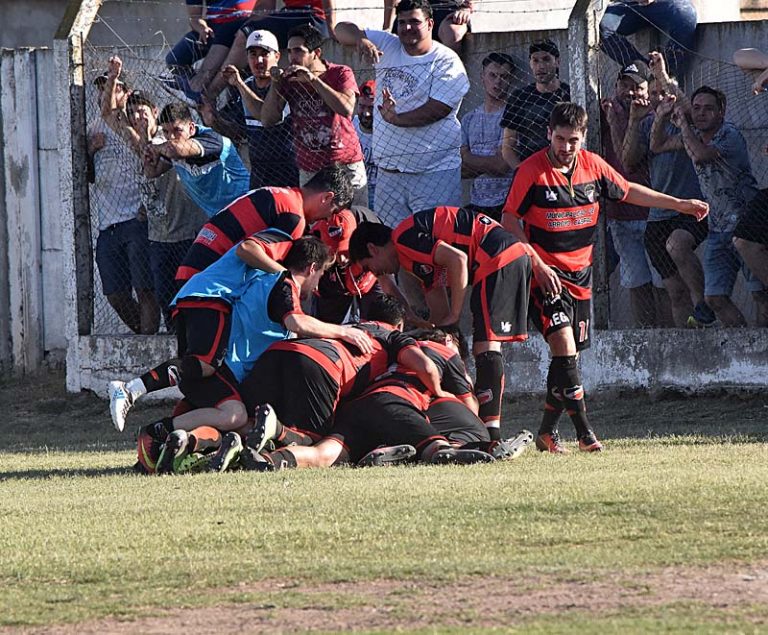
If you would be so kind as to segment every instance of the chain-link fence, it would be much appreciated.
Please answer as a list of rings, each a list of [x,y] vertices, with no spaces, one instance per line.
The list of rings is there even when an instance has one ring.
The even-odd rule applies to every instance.
[[[93,170],[90,197],[95,260],[94,333],[153,332],[169,327],[160,316],[174,290],[173,273],[205,218],[250,187],[303,184],[320,168],[332,162],[346,165],[356,188],[356,202],[368,205],[390,226],[417,210],[442,205],[469,205],[498,218],[519,161],[547,146],[547,120],[554,104],[569,98],[565,31],[517,33],[505,40],[477,35],[457,46],[460,58],[444,50],[416,55],[405,54],[397,37],[385,32],[368,32],[369,39],[382,56],[373,66],[348,47],[326,40],[319,61],[302,41],[286,52],[288,26],[276,24],[278,46],[267,36],[257,35],[248,54],[244,34],[232,44],[243,48],[238,57],[228,53],[209,69],[199,61],[181,65],[179,50],[194,41],[149,46],[135,41],[101,16],[120,47],[86,46],[87,116]],[[766,182],[765,96],[751,96],[751,79],[729,61],[732,51],[696,49],[697,43],[664,44],[670,34],[648,31],[634,40],[646,58],[651,49],[665,50],[669,73],[678,72],[678,82],[666,79],[660,68],[631,67],[633,51],[617,34],[609,34],[604,20],[603,56],[597,69],[603,99],[602,148],[592,148],[631,178],[681,198],[703,198],[711,203],[709,228],[664,210],[607,204],[608,236],[605,261],[595,265],[613,271],[609,288],[596,291],[610,294],[612,328],[755,324],[766,318],[760,276],[765,274],[765,195],[755,195]],[[690,141],[676,140],[684,116],[694,137],[702,139],[703,109],[720,98],[716,92],[700,94],[689,107],[693,91],[704,84],[726,94],[725,124],[703,139],[714,152],[694,157]],[[184,109],[164,109],[168,104],[188,104],[193,121],[220,134],[209,134],[201,127],[179,132],[193,150],[173,153],[160,150]],[[687,112],[656,115],[665,122],[654,130],[654,108],[672,93]],[[142,122],[142,104],[162,117],[155,127]],[[108,78],[113,55],[122,61],[118,82]],[[231,140],[239,155],[231,157],[221,136]],[[230,62],[240,67],[240,73],[218,72]],[[742,258],[753,268],[743,278]]]

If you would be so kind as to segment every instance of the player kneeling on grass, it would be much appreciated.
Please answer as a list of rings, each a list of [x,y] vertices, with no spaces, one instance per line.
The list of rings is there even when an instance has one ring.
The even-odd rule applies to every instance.
[[[419,347],[434,363],[440,374],[440,392],[428,389],[414,372],[398,364],[370,385],[361,397],[346,402],[337,409],[331,434],[312,447],[292,446],[265,453],[260,445],[245,447],[240,463],[247,469],[270,470],[295,467],[325,467],[347,463],[378,465],[415,458],[428,463],[464,463],[490,462],[498,458],[513,458],[530,442],[531,434],[513,444],[496,444],[492,454],[478,449],[482,442],[488,443],[489,437],[484,425],[474,414],[477,404],[465,368],[452,339],[444,333],[439,332],[429,340],[419,341]],[[464,447],[455,447],[448,437],[431,425],[428,416],[431,404],[436,397],[434,413],[440,416],[452,437],[468,444]],[[276,431],[276,420],[271,416],[256,423],[269,428],[253,436],[263,443]]]
[[[503,225],[522,241],[530,244],[546,265],[547,276],[536,276],[531,293],[530,318],[547,340],[552,356],[548,375],[544,417],[535,443],[540,450],[555,453],[568,452],[560,442],[557,428],[558,419],[565,409],[575,425],[580,451],[595,452],[603,449],[587,419],[583,388],[577,362],[578,352],[589,347],[593,242],[599,215],[599,200],[601,196],[643,207],[669,209],[693,216],[699,221],[707,216],[709,207],[704,201],[679,199],[626,180],[599,156],[582,149],[587,127],[587,113],[580,105],[567,102],[558,104],[551,113],[548,132],[551,146],[534,154],[519,165],[503,211]],[[547,279],[555,284],[542,285],[540,279]]]
[[[470,304],[473,320],[473,351],[477,370],[476,389],[480,404],[480,415],[494,440],[500,439],[500,421],[504,376],[501,343],[527,340],[527,317],[531,272],[544,284],[553,284],[545,276],[553,277],[530,246],[521,242],[490,217],[457,207],[438,207],[415,213],[394,228],[363,222],[353,234],[350,243],[350,259],[378,275],[403,272],[416,278],[423,288],[430,313],[429,320],[437,327],[458,324],[468,288],[472,285]],[[451,300],[446,295],[446,284]]]
[[[222,431],[232,431],[242,428],[247,422],[246,410],[241,400],[238,385],[250,371],[261,353],[275,341],[289,338],[291,334],[342,339],[367,352],[372,348],[368,335],[358,330],[325,323],[303,313],[300,303],[316,289],[320,277],[332,261],[327,247],[314,237],[305,237],[294,242],[284,259],[279,271],[269,273],[261,270],[248,270],[250,279],[231,304],[231,329],[221,354],[223,361],[216,372],[208,377],[181,375],[179,385],[187,403],[195,409],[175,417],[168,417],[142,428],[139,441],[140,462],[151,472],[155,467],[154,460],[158,455],[148,450],[156,450],[167,441],[166,454],[172,451],[176,462],[186,451],[187,432],[205,424]],[[221,448],[223,454],[236,451],[240,440],[237,435],[225,435]],[[214,460],[210,466],[215,470],[225,459],[224,455],[221,462]],[[173,461],[161,467],[169,470]]]

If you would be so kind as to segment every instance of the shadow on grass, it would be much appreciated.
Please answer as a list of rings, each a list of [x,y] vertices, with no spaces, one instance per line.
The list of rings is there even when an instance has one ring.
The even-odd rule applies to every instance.
[[[48,480],[54,478],[71,478],[80,477],[93,478],[133,474],[135,473],[132,467],[120,466],[122,467],[98,468],[57,468],[48,470],[36,469],[30,470],[0,471],[0,482],[15,480]]]

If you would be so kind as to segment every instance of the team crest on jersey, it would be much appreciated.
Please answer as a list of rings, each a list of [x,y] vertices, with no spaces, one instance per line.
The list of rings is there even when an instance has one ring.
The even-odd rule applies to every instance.
[[[481,214],[477,216],[477,220],[481,223],[485,225],[491,225],[492,223],[492,219],[484,215]]]
[[[595,203],[596,190],[594,184],[587,184],[584,188],[585,193],[587,198],[591,203]]]
[[[483,405],[489,403],[493,400],[493,392],[490,388],[485,390],[477,391],[476,395],[479,405]]]
[[[554,202],[557,201],[557,193],[551,190],[547,190],[545,193],[545,197],[546,201],[550,202]]]
[[[418,276],[426,276],[430,275],[434,272],[434,268],[430,265],[418,263],[414,265],[414,273]]]
[[[332,238],[337,238],[341,236],[343,232],[343,228],[340,226],[329,226],[328,229],[328,235]]]

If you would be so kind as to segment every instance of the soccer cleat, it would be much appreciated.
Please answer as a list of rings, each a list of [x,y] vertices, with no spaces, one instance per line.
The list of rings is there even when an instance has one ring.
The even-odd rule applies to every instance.
[[[214,455],[213,453],[208,453],[195,452],[187,454],[177,461],[174,470],[175,474],[192,473],[201,472],[206,470]]]
[[[151,433],[151,424],[148,426],[143,426],[139,429],[137,434],[138,462],[143,467],[147,474],[151,474],[155,473],[163,442]]]
[[[479,463],[493,462],[496,459],[490,454],[481,450],[456,448],[448,447],[436,451],[428,462],[432,464],[460,464],[465,465]]]
[[[245,470],[252,471],[267,472],[276,471],[280,468],[277,466],[263,454],[257,452],[252,448],[246,445],[240,453],[240,466]]]
[[[207,470],[209,472],[225,472],[230,466],[240,455],[243,449],[243,445],[240,436],[234,432],[229,432],[223,435],[220,448],[214,455],[209,464]]]
[[[167,474],[174,473],[181,462],[188,454],[189,442],[189,436],[187,432],[183,430],[174,430],[168,437],[162,447],[157,463],[157,474]]]
[[[583,452],[600,452],[604,449],[602,444],[595,436],[594,432],[590,432],[590,433],[578,439],[578,444],[579,450]]]
[[[533,434],[527,430],[522,430],[514,437],[491,443],[490,454],[497,460],[511,460],[521,455],[533,440]]]
[[[268,442],[275,438],[277,434],[278,424],[278,420],[273,407],[269,404],[264,404],[256,407],[254,415],[254,427],[248,434],[246,438],[246,445],[252,448],[258,453],[262,452]]]
[[[359,460],[357,465],[363,467],[369,467],[389,465],[405,462],[416,455],[416,450],[412,445],[402,444],[404,445],[384,446],[374,449]]]
[[[121,381],[110,381],[108,390],[110,401],[110,413],[114,427],[120,432],[124,431],[127,414],[133,405],[133,397],[126,387],[126,383]]]
[[[537,449],[542,452],[546,452],[554,454],[567,454],[571,452],[561,444],[559,434],[555,431],[551,433],[543,433],[538,435],[535,442]]]

